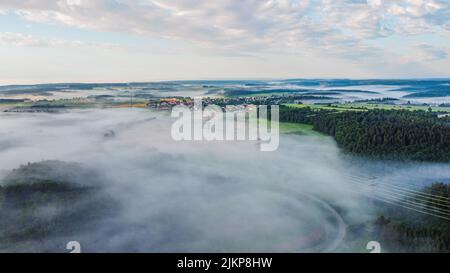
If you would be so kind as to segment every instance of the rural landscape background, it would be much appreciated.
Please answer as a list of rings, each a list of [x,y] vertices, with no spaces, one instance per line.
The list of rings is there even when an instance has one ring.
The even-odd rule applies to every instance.
[[[68,252],[67,242],[79,242],[83,252],[370,252],[366,244],[374,241],[380,244],[382,252],[450,252],[450,3],[445,0],[267,0],[182,1],[82,0],[2,0],[0,4],[0,222],[0,252]],[[259,118],[259,122],[280,129],[279,148],[271,152],[261,152],[262,139],[234,141],[175,141],[170,132],[175,121],[170,112],[179,105],[195,111],[195,98],[202,98],[202,109],[215,104],[221,110],[244,115],[260,106],[269,106],[269,119],[277,113],[270,106],[279,106],[279,123]],[[212,117],[200,117],[200,122],[208,123]]]
[[[1,117],[3,134],[0,141],[2,188],[2,251],[64,251],[65,242],[77,239],[86,251],[163,252],[241,251],[272,252],[364,252],[368,241],[378,240],[387,251],[448,251],[449,191],[449,128],[448,80],[297,80],[274,81],[211,81],[114,84],[62,84],[1,87]],[[205,104],[242,106],[251,104],[280,105],[280,148],[273,152],[260,152],[257,141],[172,141],[170,133],[173,122],[169,110],[176,105],[192,105],[192,95],[202,96]]]

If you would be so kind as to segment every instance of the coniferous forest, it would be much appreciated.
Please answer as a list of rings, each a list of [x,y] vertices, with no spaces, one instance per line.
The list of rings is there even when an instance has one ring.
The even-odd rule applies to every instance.
[[[312,109],[308,107],[297,108],[284,106],[280,108],[280,121],[311,124],[315,130],[333,137],[341,148],[350,153],[380,159],[450,162],[450,124],[448,119],[440,119],[433,113],[426,111],[393,110],[337,111],[326,109]],[[382,243],[387,251],[398,252],[450,252],[450,226],[448,220],[386,205],[382,202],[377,202],[380,209],[379,217],[373,221],[374,228],[371,235]],[[420,200],[416,205],[422,209],[433,212],[437,210],[446,217],[450,204],[450,185],[443,183],[435,183],[424,188],[419,192],[417,197],[411,196],[415,201]]]
[[[423,111],[393,110],[383,110],[379,109],[363,111],[349,111],[339,112],[331,110],[313,110],[308,107],[302,108],[280,107],[280,121],[312,124],[315,130],[334,137],[337,143],[346,151],[351,153],[383,159],[425,161],[450,162],[450,122],[446,119],[439,119],[434,113]]]
[[[397,252],[450,252],[450,227],[449,220],[427,215],[418,214],[413,211],[395,209],[394,207],[387,207],[382,214],[374,221],[375,227],[373,236],[382,242],[390,251]],[[450,196],[450,185],[443,183],[435,183],[424,188],[422,192],[426,194],[433,194],[434,197],[425,198],[422,205],[430,210],[435,210],[439,209],[447,211],[449,205],[447,200]],[[436,197],[441,199],[440,204],[436,206]]]

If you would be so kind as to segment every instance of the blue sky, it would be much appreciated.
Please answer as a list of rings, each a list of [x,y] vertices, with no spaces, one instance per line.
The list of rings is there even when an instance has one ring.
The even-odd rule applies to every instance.
[[[405,78],[450,77],[450,3],[446,0],[224,0],[217,1],[182,0],[54,0],[2,0],[0,4],[0,84],[48,82],[115,82],[190,79],[273,78]]]

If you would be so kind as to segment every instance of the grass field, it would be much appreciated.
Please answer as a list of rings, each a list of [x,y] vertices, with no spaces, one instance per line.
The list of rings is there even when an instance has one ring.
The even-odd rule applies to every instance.
[[[291,92],[253,92],[255,93],[241,94],[227,94],[222,96],[222,97],[227,98],[231,98],[248,97],[259,97],[276,95],[279,96],[289,95],[294,94]]]
[[[296,134],[309,135],[320,136],[324,136],[324,135],[318,132],[313,130],[313,125],[312,125],[301,123],[281,122],[279,122],[279,127],[280,133],[285,134]],[[270,121],[263,119],[259,119],[259,123],[263,126],[267,126],[268,121],[270,125]]]
[[[284,122],[280,122],[279,127],[280,125],[280,133],[291,134],[299,134],[310,135],[321,136],[324,135],[320,133],[313,130],[313,126],[308,124],[296,123]]]
[[[332,110],[341,112],[346,111],[365,111],[368,109],[359,109],[355,107],[353,107],[345,106],[342,104],[320,105],[314,104],[286,104],[287,106],[297,108],[305,108],[310,107],[311,109],[322,110],[320,109],[327,110]]]
[[[376,104],[359,103],[345,103],[341,104],[322,105],[310,104],[287,104],[287,106],[300,108],[309,107],[313,109],[319,109],[339,111],[365,111],[373,109],[398,110],[408,110],[412,111],[419,110],[428,111],[429,107],[430,106],[402,105]],[[445,112],[450,113],[450,107],[431,107],[433,112]]]

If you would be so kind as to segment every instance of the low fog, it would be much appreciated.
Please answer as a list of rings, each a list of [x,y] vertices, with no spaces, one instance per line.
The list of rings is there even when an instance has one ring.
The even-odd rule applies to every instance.
[[[292,135],[281,135],[279,149],[274,152],[261,152],[257,142],[239,142],[173,141],[169,132],[174,121],[169,115],[141,109],[93,109],[70,111],[56,114],[34,113],[0,113],[0,179],[22,164],[51,160],[80,163],[85,167],[95,171],[104,191],[117,205],[104,217],[66,235],[48,236],[38,242],[7,246],[0,251],[65,251],[66,242],[79,241],[84,252],[104,251],[111,252],[198,252],[219,251],[298,252],[339,251],[345,244],[347,221],[365,221],[373,217],[373,210],[367,198],[353,191],[354,187],[348,181],[348,175],[375,176],[391,183],[408,177],[421,184],[432,176],[450,177],[448,166],[433,164],[400,164],[394,165],[371,162],[342,155],[332,139],[327,137]],[[85,184],[94,179],[79,172],[74,178]]]

